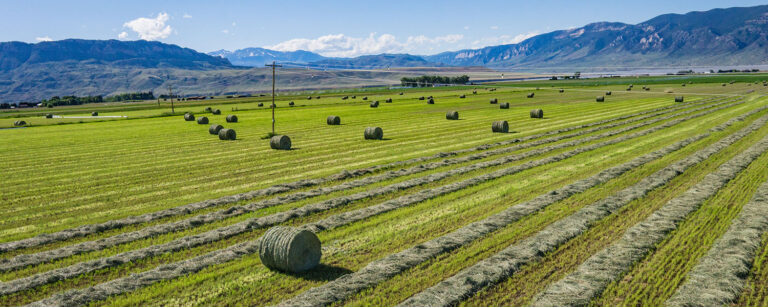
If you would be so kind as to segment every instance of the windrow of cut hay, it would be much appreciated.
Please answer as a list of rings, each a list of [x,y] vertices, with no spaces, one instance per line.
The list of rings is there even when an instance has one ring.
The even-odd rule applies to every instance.
[[[426,190],[410,196],[406,196],[371,207],[366,210],[357,210],[352,213],[346,212],[306,226],[306,228],[329,229],[337,225],[359,220],[370,216],[429,199],[483,182],[519,172],[526,169],[562,160],[579,153],[614,144],[667,128],[686,120],[716,111],[710,110],[705,112],[676,120],[663,125],[598,144],[594,144],[552,157],[501,170],[440,188]],[[87,264],[82,263],[75,266],[86,267],[91,267],[95,264],[102,264],[102,268],[114,266],[117,262],[134,261],[136,256],[140,257],[144,254],[158,255],[167,252],[209,243],[257,228],[268,227],[296,217],[306,216],[312,213],[324,211],[347,203],[339,200],[324,202],[293,209],[268,216],[252,219],[197,235],[186,237],[167,243],[92,261]],[[55,296],[56,300],[64,299],[76,296],[81,298],[80,293],[92,293],[96,288],[92,287],[85,289],[68,291],[66,296]],[[116,288],[132,288],[122,283],[136,282],[130,277],[125,277],[109,283],[119,282]],[[175,278],[180,276],[172,272],[168,274],[157,269],[149,270],[165,277],[156,280]],[[242,245],[237,245],[217,252],[228,254],[231,248],[238,248]],[[366,193],[357,193],[362,197],[371,197],[371,190]],[[189,261],[180,261],[177,265],[185,266],[190,265]],[[72,269],[64,268],[58,272],[72,272]],[[423,182],[425,178],[412,179]],[[487,165],[488,161],[479,164]],[[426,177],[434,177],[434,174]]]
[[[123,244],[154,235],[186,229],[198,225],[231,217],[256,210],[350,188],[357,187],[398,177],[459,163],[486,158],[490,156],[514,151],[554,142],[573,137],[579,136],[645,119],[645,116],[566,135],[544,139],[530,143],[519,144],[512,147],[498,149],[454,159],[448,159],[438,162],[415,166],[405,170],[393,171],[385,174],[343,184],[333,187],[290,195],[243,206],[238,206],[212,213],[168,224],[162,224],[136,231],[117,235],[112,237],[93,242],[85,242],[40,253],[23,255],[9,259],[0,259],[0,271],[6,271],[57,259],[89,251],[98,250],[118,244]],[[583,141],[576,140],[557,147],[539,150],[538,153],[542,153],[583,143]],[[657,119],[645,123],[640,126],[633,126],[628,129],[632,129],[657,122],[662,119]],[[616,134],[610,132],[601,136],[594,136],[587,141],[609,136]],[[676,115],[669,115],[664,118],[670,118]]]
[[[641,259],[659,242],[665,238],[668,233],[672,232],[683,219],[698,208],[702,203],[715,194],[750,164],[768,149],[768,136],[720,166],[716,171],[707,175],[697,184],[679,196],[671,200],[645,220],[628,229],[621,239],[592,256],[575,271],[559,281],[552,284],[536,297],[533,305],[585,305],[604,290],[608,284],[616,280],[634,264]]]
[[[665,185],[689,168],[704,161],[711,156],[760,128],[768,121],[768,116],[764,116],[749,126],[647,177],[637,183],[595,203],[591,204],[564,218],[553,223],[530,237],[508,247],[493,256],[487,258],[407,300],[402,304],[411,306],[423,304],[428,305],[446,305],[452,305],[486,287],[500,282],[519,271],[523,266],[538,260],[564,243],[584,232],[595,222],[615,212],[630,202],[646,195],[651,191]]]
[[[703,134],[696,137],[680,141],[661,150],[642,156],[622,165],[610,168],[588,178],[583,179],[559,189],[542,194],[530,201],[516,205],[480,221],[474,222],[450,233],[372,262],[354,273],[345,275],[335,280],[318,287],[306,291],[293,298],[280,303],[284,306],[304,305],[309,306],[322,306],[341,301],[350,296],[363,290],[374,286],[423,262],[461,247],[481,238],[486,235],[529,215],[533,214],[552,204],[611,180],[631,170],[671,153],[707,136]]]
[[[739,215],[732,223],[724,235],[715,242],[708,252],[688,274],[685,283],[678,288],[676,293],[665,303],[670,306],[717,306],[730,305],[736,301],[744,286],[755,258],[755,254],[761,243],[761,236],[768,231],[768,182],[764,182],[758,189],[751,200],[743,206]]]
[[[107,222],[99,224],[87,225],[50,234],[43,234],[31,238],[10,242],[0,243],[0,253],[21,249],[34,247],[75,238],[132,225],[184,214],[216,206],[248,200],[257,197],[282,193],[298,189],[317,185],[332,181],[341,180],[362,176],[377,171],[430,160],[498,147],[531,140],[576,130],[598,126],[640,116],[636,119],[646,119],[670,111],[686,108],[692,105],[700,105],[723,99],[715,98],[702,99],[696,103],[691,102],[684,105],[662,107],[589,123],[558,129],[520,138],[464,149],[401,161],[349,171],[344,171],[327,177],[315,179],[305,179],[289,183],[279,184],[262,189],[189,204],[142,215]],[[627,122],[609,127],[622,125]]]

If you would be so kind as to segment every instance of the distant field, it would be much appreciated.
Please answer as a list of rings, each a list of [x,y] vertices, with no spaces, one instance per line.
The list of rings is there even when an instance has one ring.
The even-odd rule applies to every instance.
[[[767,208],[768,152],[768,88],[762,85],[768,74],[723,76],[620,78],[565,81],[515,82],[445,88],[341,90],[283,93],[276,102],[276,133],[291,136],[293,150],[271,150],[266,136],[271,130],[271,96],[176,103],[173,115],[167,102],[116,103],[0,112],[0,128],[11,128],[16,120],[25,120],[30,127],[0,130],[0,167],[5,175],[0,190],[0,307],[38,303],[42,305],[178,306],[199,305],[414,305],[657,305],[690,301],[681,289],[703,287],[693,278],[721,238],[733,232],[742,211]],[[305,273],[288,274],[265,268],[253,246],[270,227],[279,225],[302,227],[315,231],[323,246],[321,265]],[[746,250],[747,273],[727,280],[735,293],[726,299],[738,305],[768,305],[767,221],[749,221],[755,225],[754,248]],[[207,132],[211,123],[236,130],[236,141],[223,141]],[[64,116],[89,116],[94,110],[103,116],[128,116],[123,119],[43,118],[46,113]],[[363,140],[365,127],[382,127],[384,140]],[[492,133],[491,123],[508,120],[510,133]],[[208,117],[210,125],[182,119],[185,112]],[[341,116],[341,126],[326,125],[329,115]],[[531,109],[543,109],[544,119],[529,118]],[[458,111],[460,120],[445,120],[448,111]],[[226,123],[226,115],[238,115],[238,123]],[[510,102],[509,110],[489,101]],[[221,109],[221,115],[206,113],[205,108]],[[434,96],[435,104],[427,104],[421,96]]]

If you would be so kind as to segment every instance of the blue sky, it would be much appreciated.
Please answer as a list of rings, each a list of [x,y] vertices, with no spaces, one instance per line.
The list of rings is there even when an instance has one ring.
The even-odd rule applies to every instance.
[[[595,21],[610,21],[638,23],[664,13],[681,13],[723,7],[761,5],[763,1],[661,0],[627,1],[511,1],[495,0],[478,2],[445,0],[441,1],[235,1],[164,1],[160,0],[106,1],[57,1],[45,0],[13,1],[1,0],[0,5],[0,41],[17,41],[32,42],[70,38],[135,40],[141,38],[171,43],[205,52],[223,49],[231,50],[248,47],[269,47],[280,50],[304,49],[330,56],[353,56],[368,54],[406,52],[416,54],[431,54],[446,51],[516,42],[535,34],[581,26]]]

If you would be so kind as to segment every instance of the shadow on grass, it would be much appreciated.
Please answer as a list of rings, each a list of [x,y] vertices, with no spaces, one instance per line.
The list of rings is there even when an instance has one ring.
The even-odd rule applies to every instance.
[[[313,269],[305,272],[297,273],[286,273],[286,274],[299,278],[306,280],[315,281],[331,281],[336,279],[344,275],[349,274],[354,272],[346,268],[324,264],[321,263]]]

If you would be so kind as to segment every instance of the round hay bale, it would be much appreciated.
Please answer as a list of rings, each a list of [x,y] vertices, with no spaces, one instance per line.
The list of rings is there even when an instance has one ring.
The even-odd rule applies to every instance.
[[[270,140],[270,146],[272,149],[281,150],[290,150],[292,145],[291,141],[289,137],[285,135],[274,135]]]
[[[364,139],[369,140],[381,140],[383,137],[383,130],[379,127],[367,127],[364,132]]]
[[[302,272],[310,270],[318,265],[322,256],[321,243],[317,236],[313,232],[306,230],[302,230],[294,227],[276,226],[269,229],[260,240],[258,248],[261,262],[267,267],[274,270],[296,273]]]
[[[527,98],[533,98],[535,94],[536,93],[529,93],[527,96]]]
[[[19,120],[14,122],[14,126],[26,126],[27,124],[26,122],[22,120]]]
[[[195,116],[193,114],[189,113],[185,113],[184,117],[185,121],[193,121],[195,120]]]
[[[404,95],[404,93],[402,92],[400,92],[399,95]]]
[[[530,111],[530,117],[533,118],[543,118],[544,116],[543,110],[541,109],[535,109]]]
[[[446,113],[446,119],[451,120],[457,120],[459,119],[459,115],[457,111],[450,111]]]
[[[197,120],[197,123],[200,124],[208,124],[209,122],[208,118],[204,116],[203,117],[199,117]]]
[[[676,96],[675,98],[675,102],[684,102],[684,97],[682,96]]]
[[[226,120],[226,122],[230,123],[234,123],[238,122],[238,117],[235,115],[227,115]]]
[[[646,91],[650,91],[651,88],[650,87],[646,87],[645,89]]]
[[[475,90],[474,89],[472,93],[474,94],[477,94],[477,91]]]
[[[509,105],[510,106],[508,102],[504,102],[500,104],[499,103],[499,108],[502,109],[509,109]]]
[[[236,138],[236,134],[235,130],[231,129],[220,129],[218,132],[219,139],[222,140],[235,140]]]
[[[460,95],[459,98],[462,99],[466,98],[466,95]]]
[[[53,114],[49,114],[51,113],[47,114],[46,114],[45,118],[53,118]]]
[[[356,99],[356,96],[352,95],[354,96],[351,96],[352,99]]]
[[[347,100],[348,98],[348,96],[344,96],[343,98],[342,96],[342,100]]]
[[[684,83],[680,86],[685,87],[687,85]]]
[[[321,98],[321,96],[317,96],[314,98],[319,99]]]
[[[423,96],[421,96],[417,99],[420,100],[425,100],[425,97]]]
[[[311,100],[312,98],[312,96],[307,96],[307,100]]]
[[[210,112],[214,115],[219,115],[221,114],[221,110],[219,109],[215,109]]]
[[[490,104],[496,104],[498,103],[498,99],[496,98],[492,98],[494,99],[490,99]]]
[[[262,103],[258,103],[257,107],[258,105],[258,107],[262,107],[265,105]]]
[[[368,100],[368,97],[366,96],[361,99],[363,100]]]
[[[91,116],[98,116],[99,113],[94,111],[94,112],[91,113]]]
[[[327,124],[330,125],[340,125],[340,123],[341,121],[339,116],[332,115],[327,117]]]
[[[294,106],[295,105],[294,101],[290,101],[289,104],[289,106]]]
[[[435,102],[433,98],[429,98],[427,102],[429,104],[434,104]]]
[[[509,126],[507,121],[496,121],[492,123],[492,131],[496,133],[508,133],[509,129]]]
[[[209,134],[216,135],[218,135],[221,129],[222,131],[223,127],[224,126],[217,124],[212,124],[209,128]]]
[[[210,107],[206,107],[205,110],[205,112],[209,112],[208,113],[212,112],[212,108]]]
[[[559,93],[564,93],[564,89],[559,89]]]
[[[385,103],[392,103],[392,99],[390,98],[389,98],[385,100]]]
[[[427,99],[433,99],[433,96],[428,96]]]
[[[610,91],[606,91],[605,94],[607,96],[609,96],[613,93]]]
[[[723,83],[722,86],[725,87],[726,85],[726,83]]]
[[[625,90],[627,91],[631,91],[632,89],[633,88],[629,87]]]
[[[378,101],[374,101],[370,103],[370,107],[373,108],[377,108],[379,106],[379,102]]]
[[[604,96],[597,96],[596,98],[596,102],[604,102],[605,98]]]

